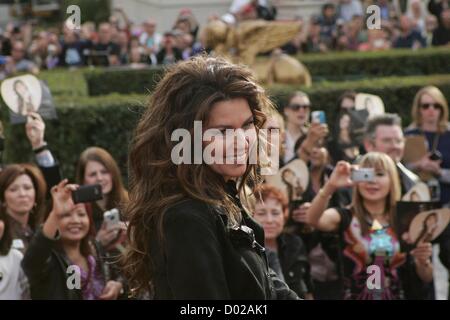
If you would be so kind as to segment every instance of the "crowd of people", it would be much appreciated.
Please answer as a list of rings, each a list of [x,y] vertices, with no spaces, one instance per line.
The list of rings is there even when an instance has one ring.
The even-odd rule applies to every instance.
[[[357,51],[378,51],[393,48],[405,48],[416,49],[434,46],[449,45],[450,15],[448,2],[430,0],[426,6],[426,1],[414,0],[405,1],[405,8],[399,5],[399,1],[378,0],[374,1],[340,0],[324,4],[320,15],[312,16],[307,22],[307,28],[285,48],[288,53],[307,52],[325,52],[338,50]],[[379,26],[369,26],[376,21],[370,18],[374,12],[379,12],[381,19]],[[377,5],[380,11],[367,10],[371,5]]]
[[[414,243],[410,251],[404,251],[395,232],[396,203],[420,182],[439,190],[429,200],[450,208],[450,133],[448,101],[438,87],[426,86],[418,91],[411,107],[412,124],[405,128],[398,115],[386,113],[371,117],[365,125],[362,139],[349,139],[345,132],[355,107],[355,92],[345,92],[336,104],[337,130],[331,124],[311,122],[313,106],[307,94],[295,91],[279,114],[252,77],[251,71],[217,58],[197,57],[170,69],[161,81],[138,125],[129,153],[129,194],[126,189],[117,163],[106,150],[93,146],[80,153],[73,184],[63,177],[59,165],[45,139],[45,123],[38,113],[29,113],[25,129],[36,163],[8,164],[0,173],[0,299],[146,299],[199,299],[203,298],[262,299],[436,299],[433,275],[432,244],[440,245],[440,261],[448,269],[450,265],[450,232],[448,227],[435,239],[426,235]],[[175,128],[193,129],[194,121],[201,119],[209,128],[254,130],[264,128],[280,133],[280,167],[301,160],[307,167],[308,184],[298,192],[284,192],[265,177],[259,180],[257,164],[176,164],[171,161],[173,142],[167,139]],[[412,135],[422,136],[428,147],[428,153],[413,163],[404,162],[405,138]],[[99,200],[77,203],[71,195],[83,186],[100,185],[102,196]],[[367,287],[367,268],[373,264],[382,269],[383,289],[374,291]],[[353,182],[351,172],[356,168],[374,168],[373,181]],[[105,213],[112,210],[120,211],[120,222],[108,224]],[[71,286],[71,266],[79,270],[80,279]]]
[[[268,251],[274,250],[279,254],[271,266],[288,280],[292,266],[287,267],[285,260],[289,241],[285,239],[285,234],[296,235],[298,243],[297,275],[303,277],[304,287],[298,294],[303,297],[312,294],[317,299],[338,299],[344,297],[348,299],[375,299],[374,295],[366,290],[367,267],[378,262],[371,243],[373,221],[377,220],[385,231],[395,239],[389,256],[390,262],[379,263],[385,268],[385,276],[389,278],[389,284],[382,294],[381,299],[401,298],[412,299],[435,299],[431,260],[431,243],[419,243],[406,256],[401,254],[394,235],[394,222],[396,203],[416,185],[421,181],[431,185],[437,183],[440,190],[435,196],[434,201],[439,201],[444,208],[450,206],[448,189],[450,127],[448,121],[448,102],[437,87],[427,86],[418,91],[411,107],[412,123],[404,129],[399,115],[388,113],[372,117],[365,125],[363,139],[359,142],[351,141],[345,132],[355,106],[355,92],[345,92],[339,100],[336,112],[339,116],[333,134],[329,134],[328,124],[310,123],[311,104],[307,94],[300,92],[293,93],[284,111],[284,118],[275,113],[269,117],[270,128],[277,128],[283,132],[284,142],[282,146],[280,164],[288,164],[296,159],[301,159],[308,164],[309,181],[299,202],[283,194],[273,186],[263,185],[260,190],[262,195],[254,207],[255,219],[261,222],[266,232],[266,244]],[[405,145],[405,138],[412,135],[421,135],[427,140],[428,153],[413,163],[404,163]],[[352,182],[351,171],[355,162],[361,168],[375,168],[376,181],[358,183]],[[449,227],[443,234],[432,242],[440,244],[440,261],[449,269]],[[439,158],[432,157],[436,150]],[[309,276],[303,271],[311,270]],[[408,148],[418,148],[416,144]],[[312,281],[314,290],[310,290]]]
[[[45,137],[45,123],[40,114],[27,111],[25,130],[35,162],[7,164],[0,170],[0,299],[290,299],[325,300],[336,299],[377,300],[406,299],[435,300],[433,245],[439,246],[439,261],[450,270],[450,226],[437,237],[433,237],[438,219],[423,222],[425,227],[414,242],[407,233],[401,236],[396,235],[397,203],[418,186],[424,184],[429,202],[440,208],[450,208],[450,129],[448,100],[437,86],[425,86],[418,91],[411,106],[411,123],[405,125],[398,114],[385,113],[372,116],[365,122],[355,123],[357,92],[347,91],[336,101],[335,123],[312,121],[311,113],[316,109],[305,92],[293,91],[285,105],[275,107],[247,67],[209,56],[197,55],[205,50],[201,27],[190,10],[181,10],[171,31],[159,35],[154,19],[135,26],[120,9],[97,29],[93,23],[84,23],[78,32],[65,23],[62,30],[35,31],[32,24],[8,25],[1,37],[0,71],[2,78],[21,71],[37,74],[39,70],[59,67],[179,64],[168,70],[158,84],[130,142],[128,190],[116,161],[108,151],[96,146],[89,147],[79,155],[74,181],[69,182]],[[448,1],[392,1],[335,0],[325,4],[320,15],[311,17],[297,37],[282,48],[288,53],[346,50],[363,51],[448,45],[450,34],[450,9]],[[177,164],[172,161],[174,142],[168,138],[179,127],[194,132],[194,122],[200,120],[209,129],[218,129],[221,135],[203,143],[201,151],[223,140],[228,128],[246,132],[240,157],[247,159],[252,139],[260,139],[261,128],[278,134],[279,167],[291,166],[281,177],[287,188],[286,192],[261,173],[259,163]],[[277,9],[268,1],[233,1],[228,14],[222,17],[210,16],[234,24],[249,19],[277,20]],[[381,9],[382,29],[367,29],[365,7],[376,3]],[[407,144],[408,137],[421,137],[426,153],[411,162],[405,156],[415,145]],[[75,193],[95,185],[100,187],[97,200],[76,201]],[[368,287],[368,267],[378,267],[382,275],[381,289]],[[357,182],[351,173],[357,169],[373,169],[374,178]],[[305,166],[306,185],[290,184],[300,166]],[[407,243],[411,249],[405,250],[401,242]],[[357,135],[352,130],[356,125],[360,129]]]
[[[67,180],[62,178],[58,163],[54,158],[44,139],[45,124],[40,115],[36,113],[30,113],[26,127],[27,136],[36,158],[36,163],[10,164],[1,171],[0,241],[2,250],[0,257],[0,299],[116,299],[125,293],[126,284],[115,263],[118,252],[117,245],[124,241],[126,226],[121,222],[107,229],[103,222],[103,212],[126,203],[128,194],[122,182],[122,178],[116,162],[106,150],[95,147],[88,148],[80,156],[77,171],[77,185],[69,184]],[[92,203],[74,203],[70,192],[85,184],[100,184],[103,195],[102,199]],[[81,287],[71,291],[66,285],[67,269],[71,265],[79,266],[81,273]]]
[[[201,26],[190,9],[182,9],[176,18],[172,29],[161,33],[155,20],[150,18],[140,24],[132,22],[121,9],[115,9],[108,22],[101,23],[97,26],[91,22],[84,22],[78,30],[69,22],[64,23],[62,27],[43,30],[30,22],[18,23],[9,22],[0,35],[0,78],[22,71],[36,73],[43,69],[52,69],[56,67],[104,66],[120,66],[143,67],[150,65],[164,65],[187,59],[205,51],[210,52],[212,48],[206,47],[206,37]],[[391,48],[419,48],[448,45],[450,38],[450,9],[447,1],[429,0],[427,7],[421,0],[408,0],[404,9],[398,1],[378,0],[371,1],[351,0],[335,0],[323,5],[321,12],[306,19],[299,17],[303,22],[303,28],[294,39],[282,48],[288,54],[342,50],[361,51],[385,50]],[[277,20],[276,5],[270,5],[270,1],[239,1],[233,1],[228,13],[222,16],[212,14],[207,20],[221,19],[231,25],[252,19]],[[380,29],[367,28],[370,16],[365,8],[373,4],[379,5],[380,11]]]

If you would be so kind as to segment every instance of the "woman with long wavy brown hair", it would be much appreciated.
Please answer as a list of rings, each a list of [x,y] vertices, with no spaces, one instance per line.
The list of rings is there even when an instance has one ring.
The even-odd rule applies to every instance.
[[[264,250],[264,236],[262,228],[252,219],[242,205],[239,197],[243,192],[245,186],[256,182],[256,164],[249,161],[250,149],[257,143],[259,131],[266,119],[261,109],[271,107],[270,101],[247,68],[234,65],[218,58],[197,57],[189,61],[182,62],[169,69],[154,91],[150,102],[137,127],[129,158],[130,198],[126,211],[129,222],[129,245],[124,261],[125,270],[131,287],[134,291],[149,291],[154,299],[261,299],[277,297],[296,298],[295,294],[291,291],[269,271]],[[187,146],[194,146],[194,152],[184,150],[191,161],[213,144],[226,141],[227,129],[233,129],[238,139],[223,149],[222,160],[232,160],[232,164],[216,162],[209,164],[202,162],[174,164],[173,149],[179,143],[172,141],[172,133],[177,129],[185,130],[192,137],[195,131],[194,121],[201,121],[203,132],[214,128],[217,134],[208,142],[203,141],[199,149],[194,141],[188,141]]]

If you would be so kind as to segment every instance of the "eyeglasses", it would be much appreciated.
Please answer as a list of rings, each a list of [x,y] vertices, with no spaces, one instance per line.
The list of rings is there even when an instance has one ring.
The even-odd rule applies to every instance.
[[[302,104],[292,104],[287,107],[292,110],[297,111],[302,108],[302,109],[306,109],[305,110],[310,108],[312,106],[308,104],[300,105]]]
[[[434,103],[423,103],[420,105],[421,109],[422,109],[426,110],[430,108],[431,107],[436,110],[437,109],[442,109],[442,106],[440,104]]]

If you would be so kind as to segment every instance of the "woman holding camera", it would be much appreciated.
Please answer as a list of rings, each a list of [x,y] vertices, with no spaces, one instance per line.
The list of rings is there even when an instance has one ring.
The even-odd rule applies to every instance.
[[[373,178],[346,162],[340,161],[324,186],[318,193],[307,212],[307,222],[314,227],[325,232],[339,232],[341,236],[341,243],[344,285],[344,299],[404,299],[404,287],[407,283],[409,274],[407,269],[410,265],[405,263],[407,258],[405,253],[400,252],[399,241],[393,229],[396,203],[400,198],[400,186],[395,164],[389,156],[381,153],[371,152],[362,157],[359,163],[360,168],[373,168]],[[432,248],[429,242],[419,244],[410,253],[413,261],[412,265],[417,276],[424,282],[429,283],[433,278],[433,268],[431,262]],[[347,208],[338,207],[327,209],[328,203],[333,193],[340,188],[353,186],[353,203]]]
[[[122,290],[123,286],[121,282],[112,279],[117,279],[108,265],[102,258],[104,254],[90,242],[89,231],[91,227],[86,207],[84,203],[74,204],[72,194],[79,186],[69,184],[64,180],[51,189],[51,193],[53,201],[53,207],[44,224],[35,234],[23,259],[22,266],[29,280],[32,299],[77,299],[90,300],[94,299],[113,300],[118,298]]]
[[[414,99],[412,110],[412,123],[405,132],[405,136],[412,135],[423,135],[426,139],[429,153],[416,162],[407,165],[413,170],[427,173],[439,180],[440,192],[440,202],[444,205],[450,205],[450,131],[448,103],[444,95],[437,87],[431,86],[427,86],[418,91]]]
[[[137,291],[149,290],[155,299],[249,299],[298,298],[269,268],[264,247],[264,231],[250,216],[241,201],[246,186],[250,182],[255,182],[258,165],[250,159],[265,119],[262,109],[272,105],[263,90],[255,81],[251,71],[242,66],[234,65],[222,59],[207,57],[196,57],[191,60],[182,62],[171,68],[157,85],[150,102],[139,123],[130,151],[130,199],[126,212],[129,219],[129,235],[130,243],[124,263],[127,275],[133,289]],[[184,139],[191,141],[191,135],[194,131],[194,121],[201,121],[203,132],[215,132],[212,137],[201,141],[196,140],[194,152],[183,149],[183,162],[179,161],[180,153],[174,152],[179,144],[171,139],[174,133],[184,133]],[[214,158],[211,162],[203,156],[209,151]],[[194,161],[197,155],[201,156],[203,161]]]
[[[104,222],[104,212],[115,208],[120,211],[123,206],[125,206],[128,200],[128,193],[123,184],[120,170],[116,162],[109,152],[104,149],[97,147],[89,147],[81,153],[76,170],[76,182],[82,185],[88,185],[99,184],[102,189],[103,198],[93,203],[92,204],[92,216],[95,233],[103,246],[107,247],[116,241],[120,235],[117,231],[125,232],[126,228],[124,224],[120,223],[108,228]]]

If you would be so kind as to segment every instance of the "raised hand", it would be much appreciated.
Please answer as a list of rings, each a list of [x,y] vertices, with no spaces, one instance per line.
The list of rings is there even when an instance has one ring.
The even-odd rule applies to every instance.
[[[78,189],[79,186],[74,184],[68,184],[68,180],[64,178],[59,184],[55,186],[51,189],[51,193],[53,201],[52,213],[58,216],[71,211],[75,206],[75,205],[72,199],[72,192]]]
[[[45,129],[45,124],[42,118],[39,114],[35,112],[30,112],[27,117],[27,122],[25,126],[26,132],[27,137],[33,149],[36,149],[43,146],[45,143],[44,139]]]
[[[425,171],[431,172],[433,174],[439,176],[441,175],[441,166],[442,160],[432,160],[429,158],[431,154],[428,154],[422,158],[418,163],[419,167],[420,168]]]
[[[351,171],[353,167],[350,163],[343,161],[339,161],[336,166],[327,183],[334,190],[345,187],[350,187],[354,185],[354,183],[351,179]]]
[[[117,224],[112,226],[111,228],[107,228],[107,224],[104,222],[98,232],[96,236],[96,240],[100,242],[102,246],[106,248],[110,247],[115,244],[124,242],[124,235],[126,236],[127,227],[125,223],[121,221]]]
[[[430,259],[432,255],[432,244],[429,242],[419,242],[419,244],[412,250],[411,251],[411,255],[414,257],[416,264],[424,265],[428,265],[430,263]]]
[[[79,186],[78,185],[68,184],[68,180],[64,178],[58,185],[54,186],[51,190],[51,194],[53,201],[53,206],[51,211],[42,229],[45,236],[51,239],[55,239],[57,233],[59,222],[63,215],[71,211],[75,206],[72,199],[72,192],[76,190]]]
[[[304,145],[307,149],[311,150],[320,140],[325,138],[328,135],[329,131],[328,124],[312,123],[309,129],[307,134],[307,138],[305,140]]]
[[[113,281],[112,280],[107,282],[105,288],[104,288],[101,296],[98,297],[102,300],[116,300],[119,296],[122,289],[122,285],[120,282],[114,281]]]

